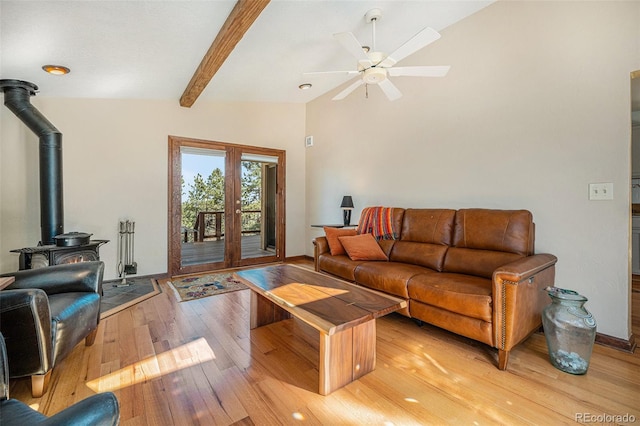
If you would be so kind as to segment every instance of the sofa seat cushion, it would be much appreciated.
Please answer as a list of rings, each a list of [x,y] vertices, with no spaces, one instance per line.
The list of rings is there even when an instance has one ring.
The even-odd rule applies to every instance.
[[[320,270],[339,277],[351,282],[355,281],[355,271],[356,267],[365,261],[353,261],[346,255],[332,256],[328,254],[323,254],[318,257],[318,266]]]
[[[495,341],[493,335],[493,325],[492,323],[451,312],[451,311],[420,302],[413,299],[409,301],[409,308],[412,318],[418,319],[428,323],[463,336],[485,343],[491,346],[495,347]]]
[[[435,274],[435,271],[420,266],[395,262],[367,262],[357,266],[355,273],[355,280],[358,284],[393,295],[408,299],[409,295],[407,289],[407,284],[411,278],[419,274]]]
[[[411,299],[449,311],[488,322],[492,322],[492,280],[484,278],[454,273],[430,273],[417,275],[411,278],[408,283],[408,294]]]

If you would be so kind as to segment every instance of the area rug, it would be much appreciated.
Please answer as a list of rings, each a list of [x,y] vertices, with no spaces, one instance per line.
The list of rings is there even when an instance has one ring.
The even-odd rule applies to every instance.
[[[180,279],[174,279],[168,282],[178,297],[179,301],[187,301],[235,291],[248,288],[243,283],[233,277],[233,273],[216,273],[192,277],[187,277]]]

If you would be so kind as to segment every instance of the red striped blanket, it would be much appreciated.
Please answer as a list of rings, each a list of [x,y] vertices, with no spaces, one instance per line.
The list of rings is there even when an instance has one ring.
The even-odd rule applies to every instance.
[[[377,206],[375,207],[367,207],[362,210],[357,230],[357,234],[362,234],[371,233],[377,240],[386,239],[399,239],[398,230],[393,226],[392,219],[393,208]]]

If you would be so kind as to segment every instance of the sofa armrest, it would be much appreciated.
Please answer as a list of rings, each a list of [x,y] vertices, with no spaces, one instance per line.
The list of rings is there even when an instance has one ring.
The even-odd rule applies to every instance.
[[[314,247],[314,267],[315,271],[319,271],[318,259],[321,254],[328,253],[330,252],[328,242],[325,236],[315,238],[313,241]]]
[[[541,325],[541,314],[543,307],[549,303],[549,299],[544,290],[547,286],[554,286],[556,256],[549,254],[536,254],[505,265],[497,269],[493,274],[493,330],[495,346],[501,351],[508,351],[538,329]]]
[[[44,268],[19,271],[7,274],[2,274],[5,276],[9,275],[15,277],[15,282],[6,288],[8,289],[21,289],[38,288],[44,290],[48,295],[53,294],[71,292],[94,292],[102,294],[102,283],[104,271],[104,263],[101,261],[93,261],[89,262],[81,262],[70,264],[56,265]]]
[[[10,377],[19,377],[37,374],[44,374],[51,369],[53,360],[51,332],[51,319],[48,298],[45,292],[40,289],[17,289],[13,290],[5,289],[0,292],[0,331],[4,337],[10,368]]]
[[[497,274],[503,279],[511,282],[518,283],[522,281],[527,280],[541,271],[555,265],[557,261],[557,257],[550,254],[536,254],[518,260],[502,266],[494,272],[494,281]]]

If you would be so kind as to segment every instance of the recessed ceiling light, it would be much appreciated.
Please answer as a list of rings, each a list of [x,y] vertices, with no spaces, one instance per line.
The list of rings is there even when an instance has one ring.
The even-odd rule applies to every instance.
[[[365,53],[368,53],[370,51],[370,47],[365,45],[363,46],[361,46]]]
[[[307,90],[311,88],[312,86],[312,84],[308,83],[303,83],[305,84],[301,84],[297,87],[302,90]]]
[[[42,68],[45,72],[56,75],[63,75],[67,74],[71,71],[68,67],[57,65],[46,65],[42,66]]]

